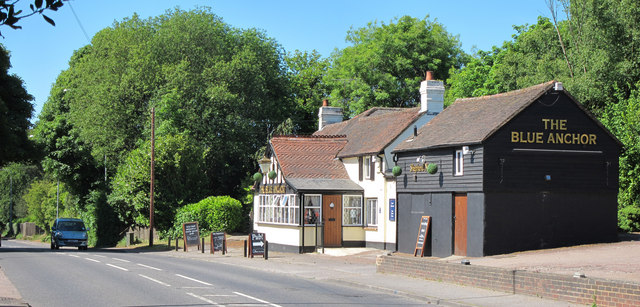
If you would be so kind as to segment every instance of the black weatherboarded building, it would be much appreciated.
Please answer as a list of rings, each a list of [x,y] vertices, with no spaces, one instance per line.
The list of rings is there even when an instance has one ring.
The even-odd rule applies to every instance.
[[[397,146],[394,151],[403,174],[397,177],[398,222],[397,241],[399,251],[413,254],[420,217],[426,215],[433,217],[424,255],[443,257],[451,255],[483,256],[526,250],[614,240],[617,230],[618,159],[622,144],[557,82],[552,81],[524,89],[496,95],[458,100],[420,129],[416,135]]]

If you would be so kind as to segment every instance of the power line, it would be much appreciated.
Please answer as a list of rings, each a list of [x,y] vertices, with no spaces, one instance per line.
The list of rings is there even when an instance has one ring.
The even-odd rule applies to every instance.
[[[68,4],[77,22],[83,33],[89,44],[91,44],[91,41],[89,37],[75,11],[71,5],[71,2],[66,3]]]

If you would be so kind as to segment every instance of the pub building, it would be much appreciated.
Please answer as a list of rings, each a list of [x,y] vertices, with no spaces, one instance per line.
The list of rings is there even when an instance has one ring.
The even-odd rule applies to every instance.
[[[454,254],[474,257],[579,244],[612,241],[616,239],[617,227],[618,161],[622,145],[601,123],[565,90],[560,82],[551,81],[524,89],[495,95],[473,98],[459,99],[394,149],[398,166],[402,167],[402,174],[397,177],[397,248],[399,252],[414,253],[421,216],[431,216],[431,224],[425,246],[425,256],[447,257]]]
[[[371,247],[396,251],[396,181],[391,171],[394,166],[392,150],[443,110],[444,86],[442,81],[433,80],[431,74],[427,74],[427,80],[423,81],[420,88],[420,106],[413,108],[385,108],[375,107],[344,121],[341,108],[328,106],[326,100],[319,111],[319,128],[312,136],[276,136],[269,141],[266,156],[260,161],[262,174],[255,177],[259,179],[255,186],[253,218],[254,231],[265,233],[271,250],[293,252],[307,252],[316,250],[317,246],[332,247]]]

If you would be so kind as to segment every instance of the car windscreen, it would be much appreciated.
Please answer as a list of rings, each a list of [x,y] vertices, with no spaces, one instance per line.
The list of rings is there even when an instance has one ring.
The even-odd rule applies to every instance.
[[[84,231],[85,229],[84,225],[82,222],[76,221],[61,221],[59,222],[58,223],[58,230],[65,231]]]

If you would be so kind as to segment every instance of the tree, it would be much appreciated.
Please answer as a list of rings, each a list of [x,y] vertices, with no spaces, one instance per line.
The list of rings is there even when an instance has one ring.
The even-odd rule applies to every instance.
[[[50,18],[43,14],[46,10],[56,11],[63,6],[63,0],[39,0],[35,0],[34,3],[29,5],[31,12],[29,13],[23,13],[21,9],[16,9],[16,5],[20,0],[11,1],[9,0],[0,0],[0,26],[5,25],[15,29],[21,29],[21,27],[16,24],[22,19],[37,14],[39,14],[51,25],[55,26],[55,22]],[[1,31],[0,36],[2,36]]]
[[[295,122],[300,126],[296,130],[301,133],[311,133],[317,130],[318,115],[318,111],[322,104],[322,100],[328,97],[328,91],[327,87],[324,83],[323,78],[326,73],[330,63],[328,59],[322,57],[318,52],[314,50],[310,52],[296,50],[295,52],[286,54],[285,61],[288,69],[289,81],[293,98],[297,109]]]
[[[201,172],[206,166],[205,159],[207,155],[207,150],[192,140],[186,134],[158,136],[155,145],[155,195],[154,199],[155,225],[159,231],[165,231],[171,228],[176,210],[187,204],[196,202],[204,198],[208,193],[209,184],[207,176]],[[109,196],[109,202],[127,226],[145,226],[149,224],[149,214],[150,184],[149,180],[150,168],[150,142],[144,142],[140,147],[130,153],[125,162],[121,164],[112,182],[112,192]]]
[[[23,85],[23,81],[18,77],[14,75],[9,75],[7,70],[11,67],[9,53],[0,43],[0,144],[0,166],[11,161],[22,161],[27,160],[32,157],[33,148],[27,136],[27,132],[31,125],[29,121],[33,112],[33,106],[31,102],[34,98],[26,90]]]
[[[332,65],[324,79],[325,83],[330,90],[331,104],[344,107],[347,116],[354,115],[374,106],[397,107],[406,107],[415,106],[419,100],[419,84],[424,79],[426,70],[434,71],[436,78],[447,80],[450,67],[460,68],[467,57],[461,50],[458,38],[448,33],[442,24],[428,18],[420,19],[404,16],[387,24],[375,22],[359,29],[351,29],[345,39],[353,45],[337,51],[332,56]]]
[[[15,163],[9,163],[4,166],[0,172],[0,224],[5,225],[8,223],[10,210],[12,214],[12,220],[14,223],[18,220],[28,216],[27,204],[22,197],[28,190],[32,182],[40,178],[43,174],[38,167],[34,165]]]

